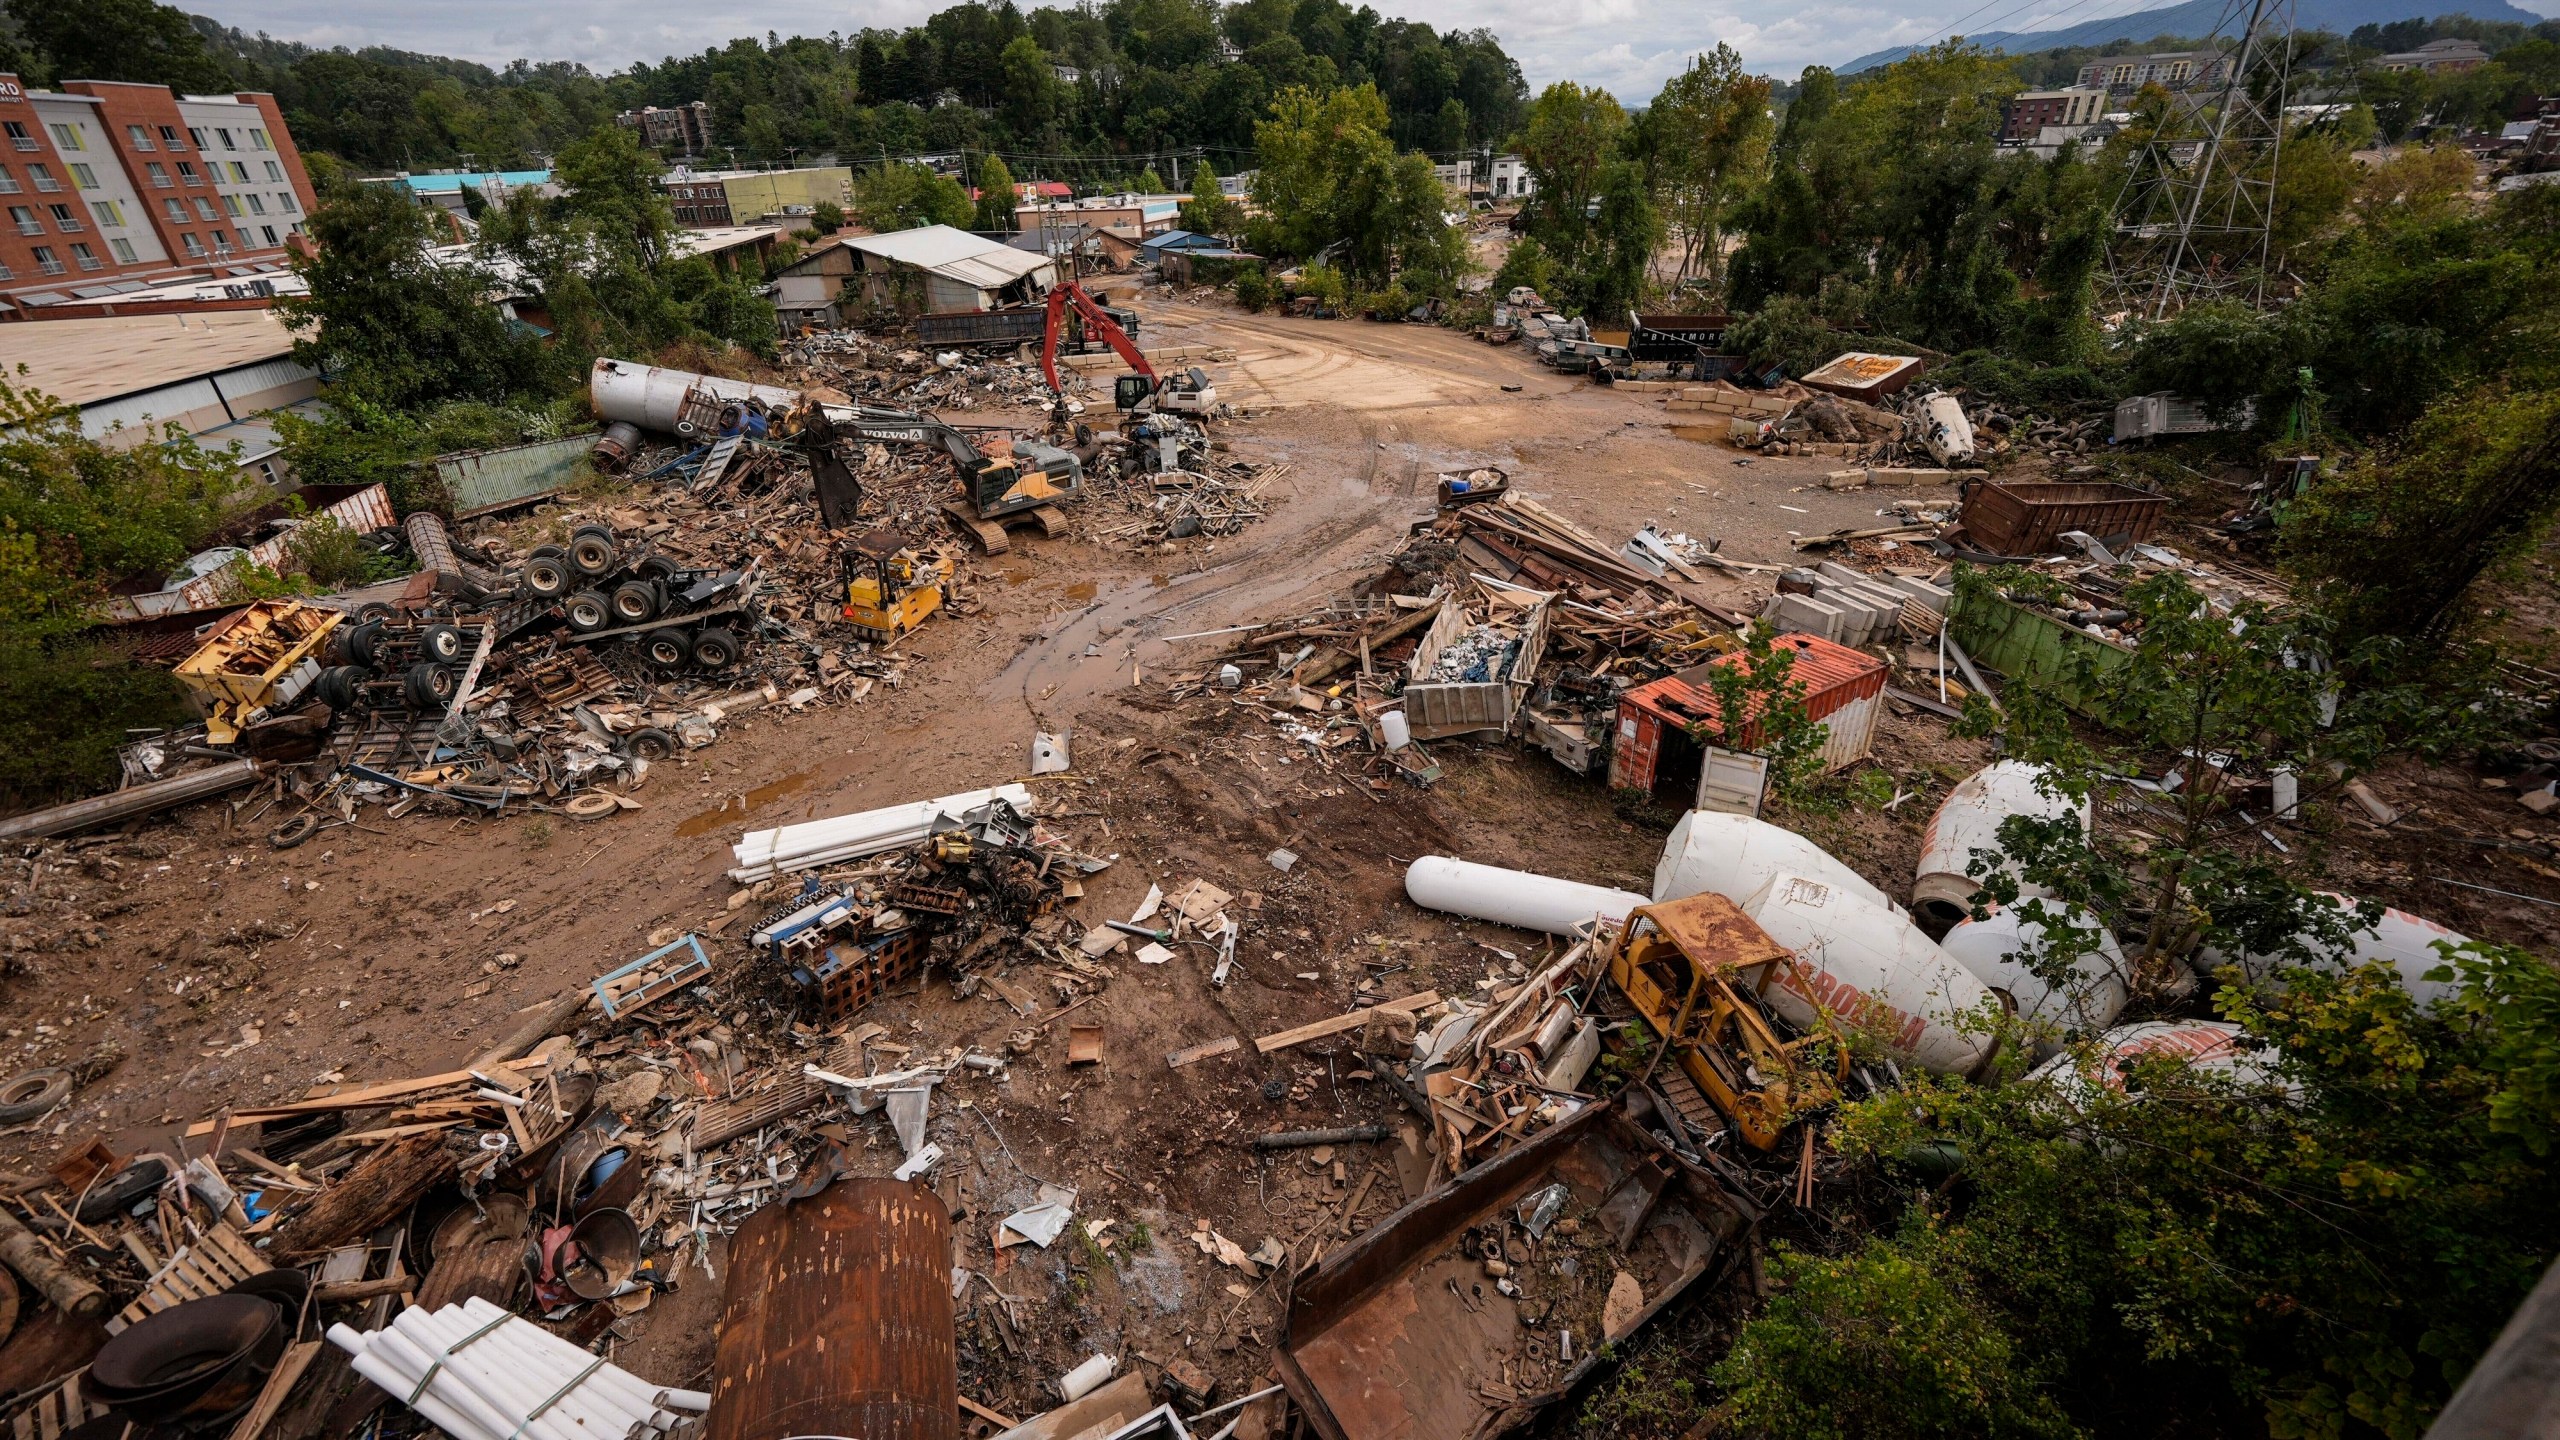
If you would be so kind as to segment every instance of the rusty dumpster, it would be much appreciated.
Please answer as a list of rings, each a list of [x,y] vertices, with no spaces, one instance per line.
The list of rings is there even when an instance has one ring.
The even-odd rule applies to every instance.
[[[1670,1156],[1611,1103],[1596,1104],[1403,1208],[1298,1280],[1292,1289],[1277,1368],[1291,1397],[1323,1440],[1485,1440],[1523,1426],[1587,1374],[1603,1344],[1625,1338],[1701,1277],[1747,1222],[1712,1180]],[[1540,1219],[1541,1201],[1560,1183],[1565,1195]]]
[[[2044,483],[2010,484],[1986,481],[1968,495],[1960,516],[1965,534],[1983,550],[2000,555],[2042,555],[2069,549],[2059,536],[2078,530],[2100,539],[2127,535],[2134,544],[2148,540],[2158,528],[2167,503],[2167,497],[2112,483]]]

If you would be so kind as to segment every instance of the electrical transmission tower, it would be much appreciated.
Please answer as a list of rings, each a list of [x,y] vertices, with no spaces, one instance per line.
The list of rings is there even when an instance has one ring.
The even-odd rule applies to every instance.
[[[2229,0],[2207,48],[2240,25],[2220,89],[2201,82],[2173,85],[2157,128],[2130,170],[2117,201],[2108,262],[2117,305],[2128,314],[2156,320],[2198,299],[2220,296],[2262,306],[2268,298],[2272,232],[2292,58],[2296,0]]]

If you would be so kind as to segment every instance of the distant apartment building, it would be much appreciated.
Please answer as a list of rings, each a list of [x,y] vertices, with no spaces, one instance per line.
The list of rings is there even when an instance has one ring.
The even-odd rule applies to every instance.
[[[272,95],[181,95],[157,85],[71,80],[58,91],[29,90],[14,74],[0,73],[0,237],[0,319],[21,319],[47,305],[180,279],[246,279],[283,273],[286,241],[301,231],[316,196]]]
[[[684,105],[672,107],[646,107],[617,114],[616,123],[639,131],[643,144],[653,149],[672,149],[688,155],[701,154],[711,147],[711,132],[707,102],[697,100]]]
[[[850,205],[852,171],[841,166],[769,171],[695,171],[679,167],[660,177],[678,223],[693,229],[771,222],[802,222],[812,215],[819,202]]]
[[[2442,39],[2427,43],[2412,51],[2384,55],[2374,62],[2378,68],[2388,71],[2421,71],[2429,73],[2458,73],[2479,68],[2490,62],[2490,53],[2479,42],[2463,39]]]
[[[2093,124],[2106,109],[2107,92],[2095,87],[2025,92],[2010,99],[2004,106],[2001,141],[2008,144],[2026,144],[2035,141],[2046,127],[2075,127]]]
[[[1462,197],[1473,191],[1476,174],[1475,162],[1471,157],[1449,163],[1433,165],[1433,171],[1436,179],[1447,189]]]
[[[1507,199],[1525,199],[1535,192],[1534,176],[1524,158],[1518,155],[1507,154],[1494,157],[1489,172],[1491,196],[1497,203]]]
[[[1015,213],[1017,231],[1080,225],[1110,232],[1125,239],[1138,240],[1170,230],[1178,223],[1180,206],[1188,200],[1188,195],[1147,195],[1127,194],[1019,205]]]
[[[2230,59],[2220,51],[2202,50],[2104,57],[2082,66],[2074,88],[2102,90],[2112,96],[2128,96],[2154,83],[2172,91],[2202,89],[2224,84],[2230,75]]]

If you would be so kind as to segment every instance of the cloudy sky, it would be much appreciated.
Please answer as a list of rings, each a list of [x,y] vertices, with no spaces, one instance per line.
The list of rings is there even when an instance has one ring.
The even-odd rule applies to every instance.
[[[1449,27],[1490,27],[1520,61],[1533,88],[1559,78],[1602,84],[1629,101],[1643,100],[1697,51],[1722,40],[1735,46],[1755,70],[1789,76],[1808,63],[1834,63],[1889,45],[1928,42],[1949,33],[2039,29],[2158,7],[2172,0],[1784,0],[1369,0],[1383,12]],[[914,23],[951,0],[872,0],[860,6],[801,0],[474,0],[199,0],[187,6],[238,28],[321,46],[379,44],[500,64],[517,57],[576,60],[604,70],[673,53],[693,53],[738,35],[811,34]],[[2560,0],[2521,0],[2537,12],[2560,11]]]

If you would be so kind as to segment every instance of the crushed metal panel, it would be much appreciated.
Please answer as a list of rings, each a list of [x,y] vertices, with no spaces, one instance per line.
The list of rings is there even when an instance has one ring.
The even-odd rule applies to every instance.
[[[1758,817],[1761,812],[1768,775],[1769,757],[1707,746],[1694,808]]]
[[[464,519],[534,502],[557,492],[575,479],[579,463],[588,456],[596,437],[591,432],[487,450],[459,452],[435,459],[436,474],[450,497],[455,518]]]
[[[1327,1440],[1485,1440],[1521,1428],[1588,1374],[1602,1346],[1598,1320],[1616,1268],[1634,1273],[1645,1301],[1629,1329],[1640,1327],[1706,1273],[1711,1260],[1744,1227],[1742,1216],[1703,1175],[1663,1157],[1652,1141],[1609,1104],[1597,1104],[1414,1202],[1332,1255],[1293,1287],[1278,1364],[1282,1382],[1315,1431]],[[1519,1199],[1554,1182],[1564,1182],[1593,1252],[1570,1282],[1541,1266],[1527,1267],[1527,1305],[1501,1294],[1457,1247],[1467,1228],[1509,1216]],[[1548,1303],[1574,1318],[1576,1360],[1569,1367],[1555,1357],[1549,1326],[1524,1328],[1521,1317]]]
[[[951,1278],[950,1212],[929,1187],[886,1179],[842,1178],[811,1197],[766,1206],[746,1220],[731,1243],[705,1440],[783,1440],[796,1436],[845,1436],[873,1440],[958,1440],[962,1433],[955,1398],[959,1381]]]

